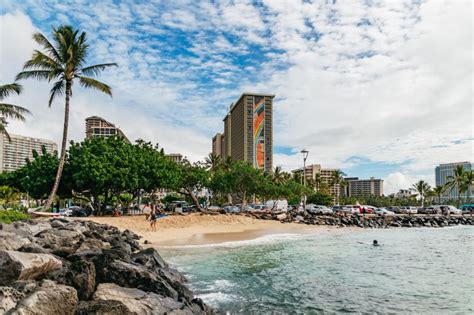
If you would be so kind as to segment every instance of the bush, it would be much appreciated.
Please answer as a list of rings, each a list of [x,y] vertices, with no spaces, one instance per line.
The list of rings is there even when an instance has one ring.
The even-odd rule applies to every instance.
[[[30,219],[30,215],[26,214],[25,213],[13,210],[2,210],[4,211],[0,211],[0,223],[5,223],[9,224],[13,222],[18,221]]]

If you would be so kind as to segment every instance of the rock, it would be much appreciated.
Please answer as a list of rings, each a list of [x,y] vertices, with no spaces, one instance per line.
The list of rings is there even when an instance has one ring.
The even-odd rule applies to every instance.
[[[76,252],[81,252],[99,248],[110,248],[110,244],[105,242],[100,241],[102,240],[92,239],[87,239],[83,241],[77,249]]]
[[[51,270],[62,268],[62,262],[54,256],[47,254],[26,253],[14,251],[0,251],[0,285],[8,285],[18,280],[34,279],[39,276]]]
[[[30,243],[25,245],[24,245],[19,248],[18,251],[22,252],[33,253],[47,254],[47,252],[44,248],[39,245],[35,243]]]
[[[287,218],[287,214],[285,213],[280,214],[276,215],[276,218],[279,220],[283,220]]]
[[[178,302],[168,297],[166,297],[150,292],[145,292],[141,290],[132,288],[124,288],[112,283],[101,283],[98,287],[93,297],[94,300],[112,301],[119,301],[125,305],[130,313],[141,314],[164,314],[174,310],[178,310],[184,306],[183,302]]]
[[[132,313],[122,302],[114,300],[99,300],[95,301],[80,301],[76,308],[75,315],[92,315],[90,314],[99,315],[134,315],[137,313]]]
[[[18,301],[15,307],[9,310],[9,314],[13,315],[20,314],[66,314],[64,315],[74,314],[75,309],[78,302],[77,294],[75,288],[57,284],[51,281],[45,280],[39,284],[30,292],[26,294],[24,298]]]
[[[78,249],[84,238],[81,232],[62,229],[50,229],[39,233],[35,239],[36,243],[43,247],[50,253],[63,257],[74,253]]]
[[[96,276],[95,267],[92,262],[84,260],[78,260],[71,263],[58,270],[51,271],[42,275],[41,279],[46,279],[51,280],[57,283],[73,287],[77,290],[79,299],[82,300],[88,300],[94,292],[96,283],[95,280]]]
[[[16,306],[18,301],[24,298],[25,296],[24,294],[11,287],[0,287],[0,314],[4,314],[8,311]]]
[[[150,244],[152,243],[147,240],[145,240],[144,243],[146,245]]]
[[[20,236],[17,234],[13,232],[3,231],[5,230],[0,230],[0,250],[17,250],[21,247],[25,245],[29,244],[32,242],[26,237]]]
[[[168,268],[168,264],[164,261],[155,248],[148,248],[143,250],[142,250],[132,255],[132,261],[145,266],[146,267],[150,270],[153,270],[157,268]]]

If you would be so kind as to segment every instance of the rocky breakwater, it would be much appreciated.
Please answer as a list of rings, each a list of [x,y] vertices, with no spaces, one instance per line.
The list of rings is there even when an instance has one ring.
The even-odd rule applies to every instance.
[[[87,221],[75,221],[63,219],[52,219],[47,221],[16,222],[10,225],[0,224],[0,314],[119,314],[213,314],[214,310],[204,304],[202,300],[195,298],[185,284],[186,280],[183,275],[169,266],[154,248],[143,249],[139,245],[137,235],[127,230],[122,232],[114,227]]]
[[[408,215],[384,216],[374,215],[348,215],[344,216],[336,215],[328,215],[302,214],[280,213],[280,214],[260,212],[244,213],[244,215],[259,219],[270,220],[277,220],[283,223],[289,223],[291,222],[310,225],[327,225],[344,227],[349,226],[364,228],[379,228],[402,227],[441,227],[459,225],[474,225],[474,216],[456,216],[434,215],[422,216],[416,215],[412,216]]]

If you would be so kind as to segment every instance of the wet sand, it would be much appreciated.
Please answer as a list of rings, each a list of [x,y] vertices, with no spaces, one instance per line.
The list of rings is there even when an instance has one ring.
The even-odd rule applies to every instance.
[[[324,226],[310,226],[293,223],[281,223],[277,221],[269,220],[260,220],[238,215],[220,215],[191,214],[187,215],[173,215],[158,219],[156,224],[157,232],[152,232],[149,224],[143,216],[107,217],[89,217],[84,219],[115,226],[122,230],[128,229],[143,237],[139,242],[142,243],[147,239],[151,246],[176,246],[191,245],[214,244],[232,241],[251,240],[266,235],[288,233],[303,234],[338,229],[334,227]]]

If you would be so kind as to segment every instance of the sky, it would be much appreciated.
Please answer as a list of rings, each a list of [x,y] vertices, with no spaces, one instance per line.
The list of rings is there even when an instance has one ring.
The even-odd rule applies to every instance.
[[[211,137],[223,129],[222,119],[230,106],[243,92],[274,93],[274,165],[289,170],[302,166],[301,148],[309,151],[308,163],[320,164],[326,168],[340,168],[349,176],[383,178],[385,194],[408,188],[420,178],[434,185],[434,167],[441,163],[473,160],[473,9],[471,1],[419,1],[338,1],[334,0],[314,1],[269,0],[257,1],[90,1],[0,0],[0,84],[10,83],[37,47],[32,38],[32,33],[41,32],[51,39],[51,28],[67,23],[86,32],[90,47],[89,64],[115,62],[120,66],[104,72],[99,78],[113,88],[113,98],[74,85],[69,131],[70,139],[80,142],[85,136],[84,118],[97,114],[120,127],[130,139],[142,139],[160,144],[167,153],[180,153],[195,161],[204,159],[211,150]],[[10,133],[49,139],[61,143],[64,102],[58,98],[49,109],[47,104],[50,85],[46,82],[23,81],[24,92],[21,96],[9,97],[8,102],[27,107],[32,113],[25,122],[11,122],[8,127]]]

